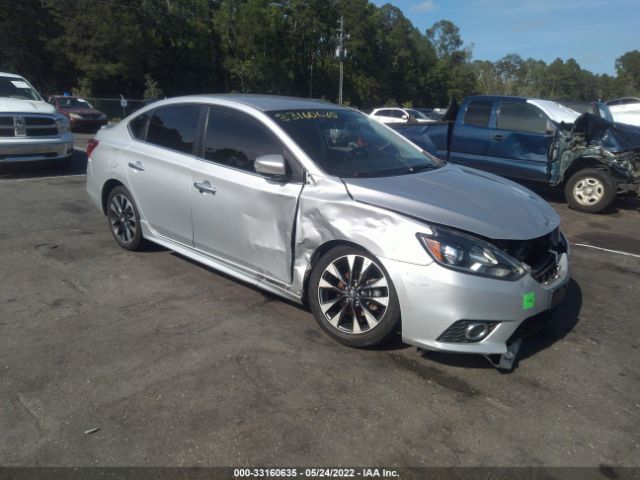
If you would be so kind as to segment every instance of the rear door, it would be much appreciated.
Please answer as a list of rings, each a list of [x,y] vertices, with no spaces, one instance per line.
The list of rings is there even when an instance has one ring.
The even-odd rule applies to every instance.
[[[192,173],[191,190],[194,242],[197,249],[242,269],[263,275],[284,284],[290,284],[292,276],[292,245],[298,200],[303,184],[303,171],[276,137],[255,118],[237,110],[220,107],[211,107],[208,111],[201,158],[194,167]],[[282,154],[288,162],[288,177],[280,179],[271,179],[256,173],[253,165],[256,157],[269,154]]]
[[[488,156],[492,171],[501,175],[516,178],[538,181],[546,181],[548,177],[548,153],[554,138],[554,129],[546,130],[552,125],[545,113],[537,107],[525,102],[511,102],[506,100],[500,102],[496,116],[495,129],[491,130]]]
[[[150,113],[143,114],[131,121],[129,128],[135,138],[127,152],[125,159],[128,179],[137,205],[148,225],[156,233],[172,240],[189,246],[193,244],[190,197],[192,193],[192,167],[196,160],[194,155],[198,139],[198,133],[205,109],[199,105],[187,104],[163,106]]]
[[[493,101],[484,99],[473,99],[468,101],[466,107],[458,113],[458,119],[453,129],[453,133],[450,144],[449,158],[452,162],[484,170],[490,170],[490,166],[487,161],[487,155],[489,143],[489,126],[492,113]]]

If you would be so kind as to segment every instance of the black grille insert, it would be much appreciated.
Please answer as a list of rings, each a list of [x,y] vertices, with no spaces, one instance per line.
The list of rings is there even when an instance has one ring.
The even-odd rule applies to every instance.
[[[487,337],[500,322],[496,321],[463,320],[459,320],[454,323],[438,337],[437,341],[447,343],[476,343]],[[483,323],[488,325],[489,330],[483,338],[478,340],[471,340],[466,337],[465,333],[470,324]]]

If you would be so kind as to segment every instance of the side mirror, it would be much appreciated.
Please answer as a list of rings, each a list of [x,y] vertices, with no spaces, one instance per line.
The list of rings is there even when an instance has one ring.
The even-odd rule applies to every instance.
[[[545,131],[546,136],[547,135],[555,135],[556,131],[556,127],[555,126],[551,120],[547,119]]]
[[[403,114],[402,116],[402,120],[407,121],[409,120],[409,116],[407,114]]]
[[[268,154],[266,155],[262,155],[256,158],[254,164],[254,168],[256,172],[267,176],[286,176],[286,164],[283,156],[279,154]]]

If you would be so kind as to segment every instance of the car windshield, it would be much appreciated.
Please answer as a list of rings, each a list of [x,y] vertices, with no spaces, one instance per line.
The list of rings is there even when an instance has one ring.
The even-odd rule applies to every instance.
[[[59,97],[58,100],[58,105],[62,108],[91,108],[91,105],[86,101],[81,99],[70,97]]]
[[[411,114],[416,118],[428,120],[428,117],[421,112],[417,110],[413,109],[408,109],[407,112]]]
[[[311,158],[328,174],[340,177],[377,177],[401,175],[439,167],[441,163],[381,124],[358,112],[349,110],[283,110],[267,112]]]
[[[0,97],[5,97],[30,100],[41,100],[41,99],[37,92],[27,83],[21,78],[0,76]]]

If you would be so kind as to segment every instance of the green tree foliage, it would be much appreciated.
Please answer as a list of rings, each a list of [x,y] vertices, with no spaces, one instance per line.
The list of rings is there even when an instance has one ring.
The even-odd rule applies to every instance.
[[[515,95],[578,100],[608,99],[625,95],[640,95],[640,50],[629,51],[616,60],[617,76],[595,75],[581,68],[574,59],[556,60],[547,65],[540,60],[524,59],[514,52],[495,62],[472,59],[472,45],[466,45],[456,24],[442,19],[424,32],[417,30],[398,8],[388,3],[379,7],[367,0],[22,0],[0,0],[0,70],[23,74],[45,93],[70,91],[97,96],[157,97],[206,92],[235,92],[283,94],[337,100],[338,90],[337,29],[342,15],[348,36],[344,61],[344,102],[362,109],[386,105],[446,106],[450,99],[476,93]]]

